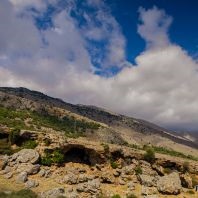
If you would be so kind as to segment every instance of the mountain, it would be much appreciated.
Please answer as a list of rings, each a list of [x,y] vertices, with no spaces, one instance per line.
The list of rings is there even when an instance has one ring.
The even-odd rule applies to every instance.
[[[82,105],[78,105],[67,103],[60,99],[50,97],[42,93],[24,88],[16,88],[2,87],[0,90],[0,197],[6,198],[17,197],[37,198],[80,197],[84,198],[103,197],[108,198],[119,197],[123,197],[127,198],[132,197],[165,197],[169,196],[180,197],[197,197],[198,193],[193,189],[198,183],[198,156],[196,140],[188,137],[186,133],[178,134],[146,121],[114,113],[99,107]]]
[[[19,111],[24,114],[28,112],[29,117],[23,121],[18,121],[20,127],[25,127],[24,129],[32,128],[32,130],[41,130],[45,130],[50,128],[56,131],[67,131],[70,136],[74,134],[70,132],[77,131],[74,135],[85,136],[89,139],[98,140],[111,143],[122,144],[129,144],[141,146],[148,144],[151,144],[158,147],[166,147],[167,149],[171,149],[191,155],[197,154],[198,144],[197,142],[183,135],[178,134],[146,121],[114,113],[99,107],[83,105],[76,105],[65,102],[60,99],[51,97],[39,92],[20,87],[21,88],[0,87],[0,102],[2,108],[8,108]],[[13,126],[12,121],[9,121],[10,126]]]

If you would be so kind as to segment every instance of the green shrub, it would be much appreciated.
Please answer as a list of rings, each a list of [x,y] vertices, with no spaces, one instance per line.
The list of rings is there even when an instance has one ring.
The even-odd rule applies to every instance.
[[[114,169],[118,168],[118,166],[117,162],[113,161],[111,161],[111,167]]]
[[[154,149],[150,148],[147,148],[146,153],[144,155],[144,159],[149,162],[152,163],[154,162],[155,158],[155,154]]]
[[[105,153],[109,153],[109,145],[107,144],[103,144],[102,142],[102,145],[104,149]]]
[[[141,174],[142,174],[142,170],[141,166],[137,165],[139,166],[136,166],[135,171],[136,175]]]
[[[24,142],[23,141],[22,147],[28,149],[32,149],[37,148],[35,147],[39,144],[34,140],[28,140]]]
[[[61,151],[57,149],[57,150],[54,151],[52,157],[53,155],[52,160],[53,162],[57,164],[60,164],[64,162],[64,155]]]
[[[127,198],[137,198],[137,196],[133,194],[130,194],[125,197]]]
[[[14,130],[13,128],[9,134],[9,142],[11,145],[14,144],[19,140],[20,136],[20,129],[16,128],[14,128]]]
[[[111,197],[112,198],[120,198],[122,197],[118,194],[116,194]]]

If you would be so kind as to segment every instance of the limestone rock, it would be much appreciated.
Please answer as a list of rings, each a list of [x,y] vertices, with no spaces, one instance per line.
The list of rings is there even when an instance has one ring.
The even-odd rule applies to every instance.
[[[114,175],[111,173],[106,171],[102,173],[101,178],[102,183],[114,183],[115,181]]]
[[[34,188],[38,186],[39,185],[38,181],[33,180],[29,180],[25,183],[25,187],[28,188]]]
[[[143,175],[139,175],[138,177],[140,181],[141,184],[145,186],[152,187],[152,186],[156,186],[156,178],[152,176],[148,175],[141,174]]]
[[[145,196],[154,195],[152,194],[157,194],[157,189],[154,187],[150,187],[142,186],[142,190],[141,194]]]
[[[55,188],[53,189],[52,189],[48,191],[42,192],[41,194],[41,198],[55,198],[59,196],[63,196],[65,192],[64,188]]]
[[[22,150],[16,153],[11,156],[10,157],[8,160],[8,162],[12,162],[14,161],[16,163],[29,163],[36,164],[34,163],[38,162],[39,158],[39,153],[36,151],[32,149],[22,149]]]
[[[78,176],[77,175],[72,173],[68,173],[64,178],[63,181],[64,179],[64,183],[71,184],[77,184],[78,182]]]
[[[19,183],[25,183],[26,182],[28,177],[26,176],[28,176],[27,172],[21,172],[16,178],[16,182]]]
[[[180,176],[182,186],[186,188],[192,189],[193,187],[192,180],[191,176],[187,173],[183,174]]]
[[[159,178],[159,180],[157,182],[157,188],[159,192],[166,194],[173,194],[175,195],[180,193],[182,189],[181,182],[180,177],[179,179],[179,174],[176,172],[174,172],[172,173]]]
[[[38,173],[40,169],[40,165],[38,164],[34,164],[34,165],[30,163],[22,163],[18,165],[16,171],[16,172],[20,173],[21,172],[27,172],[28,175],[33,175]]]

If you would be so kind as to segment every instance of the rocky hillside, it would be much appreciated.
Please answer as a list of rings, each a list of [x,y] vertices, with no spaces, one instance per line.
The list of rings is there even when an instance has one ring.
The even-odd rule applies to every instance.
[[[198,147],[198,143],[184,136],[182,136],[146,121],[129,117],[123,115],[119,115],[97,107],[91,106],[69,104],[59,99],[50,97],[42,93],[36,91],[32,91],[25,88],[12,88],[2,87],[0,90],[0,98],[1,106],[5,108],[11,108],[22,111],[28,110],[29,118],[25,120],[23,127],[29,125],[29,130],[31,126],[33,131],[38,129],[38,122],[41,129],[51,128],[57,131],[66,131],[68,135],[85,136],[93,140],[99,140],[110,143],[116,143],[121,144],[126,143],[141,146],[148,144],[151,144],[158,147],[165,147],[168,149],[172,149],[186,154],[187,155],[194,155],[198,157],[197,149]],[[67,121],[68,129],[59,126],[65,126]],[[83,126],[82,121],[86,123],[87,127]],[[38,120],[42,120],[43,122],[39,122]],[[75,131],[76,133],[71,133]]]
[[[91,106],[77,105],[66,103],[64,101],[47,96],[39,92],[33,91],[23,88],[0,88],[0,198],[58,198],[62,197],[73,198],[130,198],[141,197],[145,198],[186,197],[198,197],[195,187],[198,183],[198,155],[196,142],[189,139],[190,138],[180,136],[153,124],[145,121],[116,114],[100,108]]]

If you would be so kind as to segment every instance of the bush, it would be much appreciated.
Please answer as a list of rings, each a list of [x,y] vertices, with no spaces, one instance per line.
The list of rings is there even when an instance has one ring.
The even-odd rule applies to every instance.
[[[114,169],[118,168],[118,166],[117,162],[113,161],[111,161],[111,167]]]
[[[112,198],[120,198],[122,197],[118,194],[116,194],[111,197]]]
[[[192,190],[188,190],[187,193],[190,194],[194,194],[196,193]]]
[[[12,129],[9,135],[9,142],[11,145],[16,143],[19,139],[20,135],[20,129],[16,128],[14,129]]]
[[[136,165],[135,171],[136,175],[141,174],[142,174],[142,168],[138,165],[137,167]]]
[[[149,147],[146,151],[146,153],[144,155],[144,159],[149,162],[152,163],[154,162],[155,158],[155,154],[154,149],[150,148]]]
[[[105,153],[109,153],[109,145],[107,144],[102,144],[102,145],[104,149]]]
[[[64,155],[60,150],[56,150],[53,152],[53,156],[52,161],[57,164],[60,164],[64,162]]]
[[[28,140],[24,142],[23,141],[22,147],[28,149],[32,149],[37,148],[35,147],[39,144],[34,140]]]
[[[45,145],[48,146],[51,144],[51,140],[47,138],[47,139],[44,140]]]

